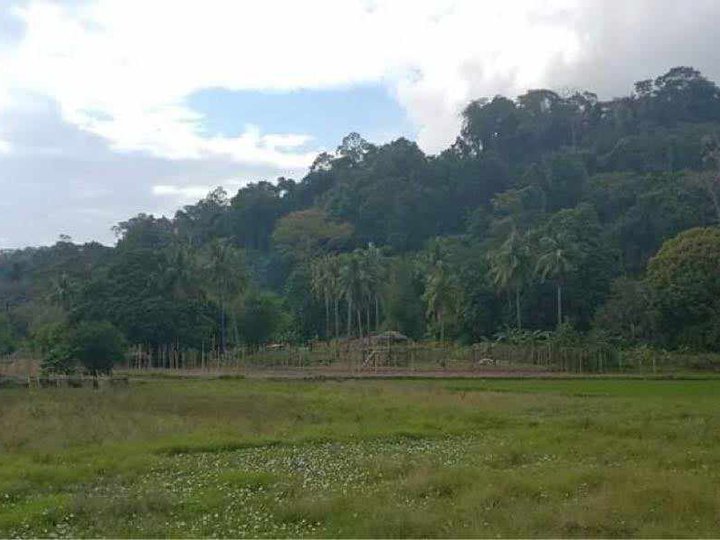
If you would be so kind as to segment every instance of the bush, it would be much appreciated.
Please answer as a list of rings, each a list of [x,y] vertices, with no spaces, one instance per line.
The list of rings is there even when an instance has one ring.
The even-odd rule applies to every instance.
[[[69,351],[71,358],[76,360],[89,372],[94,375],[105,373],[109,374],[115,364],[123,360],[127,347],[124,337],[116,327],[107,322],[82,322],[71,332],[69,340]]]
[[[94,375],[111,372],[114,364],[120,361],[124,358],[126,347],[125,339],[118,329],[108,322],[83,322],[75,327],[59,324],[46,326],[36,337],[36,341],[43,352],[42,371],[46,373],[60,373],[69,374],[75,372],[78,366],[82,367],[88,372]]]
[[[720,274],[717,269],[720,259],[720,228],[711,228],[696,228],[685,231],[664,243],[657,255],[649,261],[647,279],[657,298],[663,334],[669,337],[670,346],[687,346],[700,350],[720,350]]]

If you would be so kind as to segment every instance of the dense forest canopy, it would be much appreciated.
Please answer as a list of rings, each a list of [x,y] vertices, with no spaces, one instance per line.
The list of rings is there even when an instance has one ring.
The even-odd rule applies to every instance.
[[[398,330],[412,337],[470,342],[518,331],[573,331],[623,342],[720,350],[720,234],[716,229],[720,215],[720,88],[690,67],[677,67],[653,80],[639,81],[631,96],[604,101],[588,91],[564,95],[548,90],[531,90],[515,99],[499,96],[474,100],[464,109],[462,129],[454,144],[438,155],[427,155],[413,142],[403,138],[379,146],[351,132],[333,153],[320,154],[304,178],[250,183],[231,197],[220,187],[194,205],[184,207],[171,218],[140,214],[117,225],[118,245],[78,244],[63,236],[55,245],[0,253],[0,354],[28,346],[47,353],[63,332],[89,321],[106,321],[120,330],[127,342],[159,347],[170,342],[189,348],[216,346],[222,350],[242,344],[352,337],[384,329]]]

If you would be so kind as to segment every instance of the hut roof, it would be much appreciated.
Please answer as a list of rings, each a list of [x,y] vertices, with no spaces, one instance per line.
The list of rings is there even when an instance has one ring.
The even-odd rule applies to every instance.
[[[387,331],[373,336],[372,335],[371,340],[379,342],[407,342],[411,339],[397,331]]]

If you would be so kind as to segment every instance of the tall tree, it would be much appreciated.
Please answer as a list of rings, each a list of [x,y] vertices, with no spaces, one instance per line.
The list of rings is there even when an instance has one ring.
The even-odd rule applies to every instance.
[[[536,270],[542,281],[549,279],[555,280],[556,290],[557,314],[557,326],[560,327],[563,321],[562,304],[562,288],[566,278],[575,268],[574,261],[576,257],[577,248],[573,243],[571,238],[563,234],[559,234],[552,236],[545,236],[541,238],[540,245],[540,251],[536,263]]]
[[[246,285],[246,277],[243,260],[242,253],[226,240],[216,239],[210,243],[206,252],[206,263],[209,291],[217,302],[219,307],[220,344],[221,351],[224,353],[227,349],[228,310],[244,289]],[[232,315],[234,325],[237,321],[233,311]]]
[[[525,237],[516,230],[512,230],[506,240],[497,248],[489,253],[490,270],[493,280],[499,288],[515,295],[515,304],[516,326],[518,330],[522,329],[521,305],[520,301],[521,291],[530,276],[531,262],[529,247]]]
[[[455,315],[459,303],[460,289],[453,271],[450,267],[442,243],[438,238],[429,243],[425,268],[425,290],[423,296],[426,306],[426,314],[433,322],[436,328],[439,328],[441,343],[445,340],[447,322]]]

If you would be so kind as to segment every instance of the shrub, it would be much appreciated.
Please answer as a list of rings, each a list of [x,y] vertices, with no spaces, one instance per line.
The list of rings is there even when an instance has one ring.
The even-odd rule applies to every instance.
[[[690,346],[696,349],[720,350],[720,273],[718,269],[720,262],[720,229],[715,227],[690,229],[665,242],[656,256],[649,261],[647,279],[657,297],[663,333],[670,337],[670,344]]]
[[[107,322],[83,322],[71,331],[68,341],[69,345],[68,350],[70,358],[77,360],[87,371],[94,375],[111,372],[114,365],[123,359],[126,351],[126,342],[120,331],[114,326]]]
[[[114,364],[123,359],[126,349],[125,339],[118,329],[108,322],[83,322],[74,327],[63,324],[46,325],[36,337],[36,344],[40,346],[43,353],[42,370],[46,373],[60,373],[69,374],[75,372],[78,366],[82,366],[86,371],[94,375],[102,373],[110,373]]]

